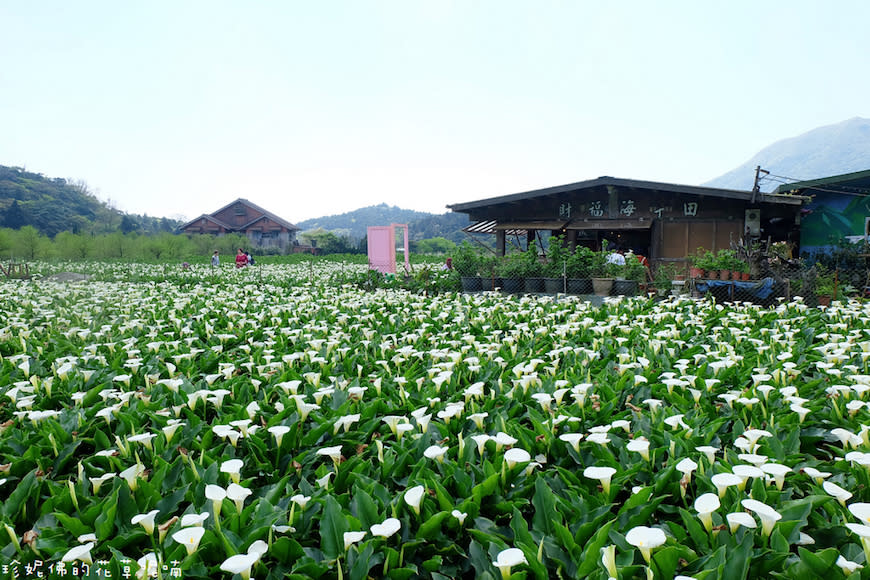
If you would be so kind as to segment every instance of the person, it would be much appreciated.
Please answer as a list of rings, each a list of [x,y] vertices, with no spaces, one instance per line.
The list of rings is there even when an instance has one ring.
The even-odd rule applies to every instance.
[[[251,253],[246,251],[245,254],[246,254],[247,262],[248,265],[254,265],[254,261],[253,256],[250,254]]]
[[[448,256],[445,263],[442,267],[442,271],[443,270],[451,271],[453,269],[452,258]]]
[[[236,256],[235,261],[236,268],[242,268],[247,266],[247,255],[243,249],[239,248]]]
[[[214,267],[219,266],[220,264],[219,252],[215,249],[211,258],[211,265]]]
[[[623,254],[621,249],[616,249],[616,250],[607,255],[606,262],[608,264],[614,264],[624,266],[626,262]]]

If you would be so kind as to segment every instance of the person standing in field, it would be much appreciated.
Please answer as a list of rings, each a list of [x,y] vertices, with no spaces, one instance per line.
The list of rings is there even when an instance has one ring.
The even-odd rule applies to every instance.
[[[219,251],[215,250],[211,258],[211,266],[216,267],[220,265]]]
[[[236,256],[235,261],[236,268],[241,268],[246,267],[248,262],[247,255],[243,249],[239,248]]]

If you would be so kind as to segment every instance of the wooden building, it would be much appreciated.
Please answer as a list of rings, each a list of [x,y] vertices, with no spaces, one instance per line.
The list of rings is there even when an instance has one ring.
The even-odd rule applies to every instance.
[[[732,190],[605,177],[586,181],[447,206],[453,211],[467,214],[473,223],[465,228],[465,232],[495,234],[497,251],[504,254],[508,240],[519,241],[521,246],[534,239],[538,232],[547,232],[552,235],[564,235],[571,247],[580,244],[599,249],[603,240],[649,257],[654,261],[683,262],[700,247],[715,251],[729,247],[731,241],[747,234],[753,237],[770,237],[775,241],[798,241],[802,205],[807,198],[795,195]]]
[[[280,248],[282,252],[291,252],[296,245],[296,233],[300,228],[243,198],[240,198],[210,214],[204,214],[179,227],[180,231],[189,234],[202,234],[221,235],[231,233],[239,233],[247,237],[252,248]]]

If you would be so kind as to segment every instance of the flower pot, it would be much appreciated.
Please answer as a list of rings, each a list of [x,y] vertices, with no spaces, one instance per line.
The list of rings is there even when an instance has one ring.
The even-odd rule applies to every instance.
[[[638,281],[634,280],[617,279],[613,281],[611,292],[612,295],[635,296],[638,294],[639,285]]]
[[[721,270],[717,273],[719,274],[718,279],[723,280],[730,280],[730,277],[731,271],[727,270]]]
[[[695,267],[690,267],[689,270],[689,274],[690,278],[701,278],[703,277],[705,272],[703,269]]]
[[[614,282],[614,278],[592,278],[592,285],[595,295],[602,296],[609,296],[613,286]]]
[[[742,281],[746,281],[750,280],[750,274],[747,272],[742,272],[740,278]]]
[[[501,287],[502,283],[500,278],[494,278],[491,276],[485,276],[481,278],[481,290],[486,291],[491,291],[497,287]]]
[[[464,276],[460,277],[462,292],[469,292],[480,291],[482,288],[482,282],[480,277],[474,276]]]
[[[593,291],[591,279],[585,278],[567,278],[567,290],[569,294],[591,294]]]
[[[502,278],[502,287],[504,292],[511,293],[519,293],[523,292],[524,288],[524,283],[523,279],[519,278]]]
[[[719,271],[713,270],[707,270],[705,273],[707,279],[714,280],[719,278]]]
[[[531,293],[539,293],[544,291],[544,278],[534,277],[530,278],[525,278],[524,288],[526,292]]]
[[[741,272],[737,271],[732,271],[731,274],[731,279],[737,281],[737,280],[741,280]]]
[[[551,294],[561,293],[565,292],[565,279],[561,278],[544,278],[544,292]]]

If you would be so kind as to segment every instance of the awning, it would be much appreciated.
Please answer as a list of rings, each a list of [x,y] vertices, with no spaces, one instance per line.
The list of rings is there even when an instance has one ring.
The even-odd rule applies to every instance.
[[[563,228],[568,224],[570,220],[561,220],[557,221],[534,221],[512,222],[505,222],[497,224],[494,229],[497,230],[512,230],[516,229],[529,230],[559,230]]]
[[[471,234],[494,234],[498,231],[504,231],[506,235],[514,236],[527,235],[527,230],[523,228],[504,227],[504,225],[500,225],[496,220],[486,220],[482,221],[476,222],[462,229],[462,231]]]

